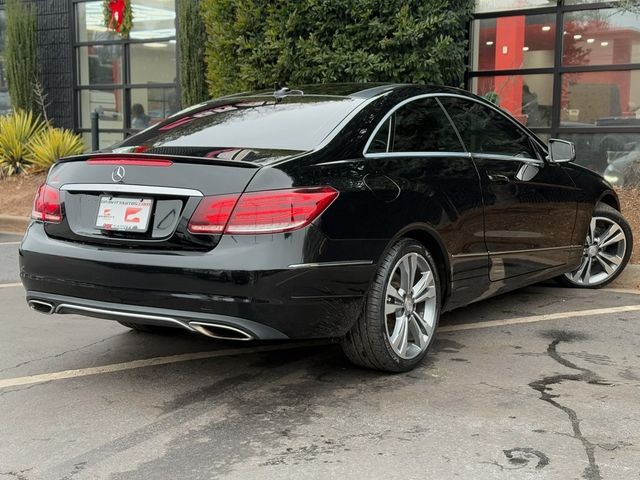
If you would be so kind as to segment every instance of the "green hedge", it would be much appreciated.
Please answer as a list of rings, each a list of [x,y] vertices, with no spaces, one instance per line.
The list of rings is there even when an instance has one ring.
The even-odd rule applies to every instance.
[[[177,5],[178,25],[178,36],[180,80],[182,105],[186,107],[205,101],[209,98],[205,77],[204,51],[206,40],[206,34],[200,10],[199,0],[180,0]]]
[[[453,84],[461,83],[467,49],[466,25],[473,7],[473,1],[465,0],[202,0],[202,11],[208,38],[206,47],[207,77],[210,94],[217,95],[272,86],[276,82],[289,85],[309,83],[380,81]]]
[[[34,89],[35,83],[38,79],[39,70],[37,46],[37,20],[34,6],[18,0],[8,0],[6,6],[5,66],[9,93],[13,108],[29,111],[36,108]]]

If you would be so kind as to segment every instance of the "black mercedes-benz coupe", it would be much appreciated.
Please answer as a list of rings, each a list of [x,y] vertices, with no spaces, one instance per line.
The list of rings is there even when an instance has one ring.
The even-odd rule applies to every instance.
[[[308,86],[229,96],[189,108],[106,151],[59,160],[51,169],[34,202],[33,218],[20,248],[20,270],[29,306],[42,313],[77,314],[115,320],[135,330],[152,331],[174,327],[221,339],[263,340],[329,337],[341,339],[346,354],[355,364],[387,371],[406,371],[419,364],[432,342],[441,312],[553,277],[574,287],[600,287],[610,282],[626,267],[632,248],[632,235],[612,187],[598,175],[571,162],[576,154],[571,143],[552,139],[548,147],[500,108],[459,89],[411,85],[346,85]]]

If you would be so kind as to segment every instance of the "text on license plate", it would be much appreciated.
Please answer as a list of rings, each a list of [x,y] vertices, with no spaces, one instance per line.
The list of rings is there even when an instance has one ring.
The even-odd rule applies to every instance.
[[[148,227],[153,201],[153,199],[113,197],[104,196],[100,198],[100,203],[97,216],[96,227],[104,230],[145,232]]]

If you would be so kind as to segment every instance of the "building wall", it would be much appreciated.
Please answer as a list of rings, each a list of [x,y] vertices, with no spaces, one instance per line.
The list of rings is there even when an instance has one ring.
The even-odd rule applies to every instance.
[[[74,125],[73,112],[73,83],[71,35],[70,20],[71,1],[67,0],[30,0],[36,7],[38,18],[38,33],[39,55],[43,87],[48,96],[47,100],[50,104],[47,110],[49,116],[57,126],[73,129]],[[0,7],[4,6],[6,0],[0,0]]]

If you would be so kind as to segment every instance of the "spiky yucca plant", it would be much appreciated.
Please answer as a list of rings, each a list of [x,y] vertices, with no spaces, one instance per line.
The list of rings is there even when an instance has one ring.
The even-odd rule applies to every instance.
[[[32,112],[27,112],[20,110],[16,110],[12,114],[0,117],[0,172],[6,176],[15,174],[21,172],[28,166],[27,157],[30,152],[30,142],[34,137],[42,132],[46,125],[40,120],[39,116],[35,116]]]
[[[31,165],[30,171],[40,171],[48,169],[57,159],[64,157],[84,153],[85,147],[81,137],[68,130],[48,127],[39,132],[31,141],[29,145],[29,152],[26,158]]]

